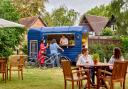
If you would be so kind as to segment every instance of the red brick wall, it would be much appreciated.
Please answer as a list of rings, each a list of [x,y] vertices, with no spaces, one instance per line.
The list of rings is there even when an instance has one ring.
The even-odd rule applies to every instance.
[[[33,23],[31,27],[37,27],[35,28],[45,27],[45,26],[40,19],[39,19],[35,21],[34,24]],[[25,33],[25,41],[27,41],[27,33]],[[29,30],[29,28],[26,29]]]
[[[30,27],[44,27],[44,25],[40,19],[39,19]]]

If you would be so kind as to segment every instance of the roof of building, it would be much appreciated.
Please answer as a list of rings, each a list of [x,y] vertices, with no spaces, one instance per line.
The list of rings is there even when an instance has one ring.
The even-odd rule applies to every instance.
[[[108,18],[106,17],[99,16],[89,15],[83,15],[82,19],[81,20],[79,25],[88,25],[90,27],[90,31],[93,31],[97,34],[95,35],[100,35],[100,33],[104,27],[105,27],[108,22]]]
[[[111,27],[112,24],[113,26],[116,22],[116,19],[114,15],[113,14],[106,25],[107,27]]]
[[[47,26],[45,22],[38,16],[33,16],[31,17],[21,18],[19,21],[19,23],[25,25],[25,27],[29,28],[30,27],[35,23],[35,20],[36,22],[39,18],[40,20],[44,25],[45,26]]]

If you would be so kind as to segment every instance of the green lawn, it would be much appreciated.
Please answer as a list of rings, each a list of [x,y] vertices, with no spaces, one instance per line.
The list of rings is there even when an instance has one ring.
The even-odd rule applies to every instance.
[[[12,81],[7,80],[7,83],[4,83],[4,81],[0,80],[0,89],[63,89],[63,78],[62,69],[58,68],[47,69],[43,70],[45,69],[33,68],[35,69],[25,69],[24,72],[24,80],[22,80],[18,79],[17,72],[13,72],[13,74]],[[71,89],[71,84],[69,81],[68,84],[67,89]],[[122,88],[118,87],[119,86],[118,82],[115,87],[115,89],[120,89]],[[128,81],[126,81],[126,89],[128,89],[128,84],[127,86],[128,82],[127,84]],[[78,89],[77,87],[76,85],[76,89]]]

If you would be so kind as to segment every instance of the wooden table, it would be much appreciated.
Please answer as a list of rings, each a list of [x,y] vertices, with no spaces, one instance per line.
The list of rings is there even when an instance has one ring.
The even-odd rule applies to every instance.
[[[88,64],[84,65],[76,65],[79,66],[81,69],[82,67],[86,69],[94,68],[94,71],[97,79],[98,76],[97,75],[98,69],[103,69],[107,70],[105,69],[110,67],[108,66],[114,66],[112,64],[99,62],[96,64],[92,65]],[[97,87],[98,80],[97,83],[96,82],[95,87]]]
[[[114,66],[112,64],[99,62],[96,64],[92,65],[88,64],[84,65],[79,65],[77,66],[89,67],[101,67],[110,66]]]

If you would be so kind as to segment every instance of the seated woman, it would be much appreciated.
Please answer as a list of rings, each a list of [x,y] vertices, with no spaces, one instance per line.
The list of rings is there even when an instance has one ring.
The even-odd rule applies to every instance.
[[[88,49],[87,48],[83,48],[82,51],[82,52],[79,56],[76,64],[77,66],[82,65],[88,65],[86,64],[94,65],[91,55],[88,54]],[[94,69],[92,68],[90,69],[90,73],[92,80],[92,84],[96,83],[94,81]]]
[[[115,60],[125,61],[124,60],[124,59],[122,55],[121,50],[119,47],[115,47],[113,51],[113,54],[110,59],[108,63],[113,64],[114,64]],[[111,72],[113,68],[111,65],[109,68],[110,70],[109,71]]]

